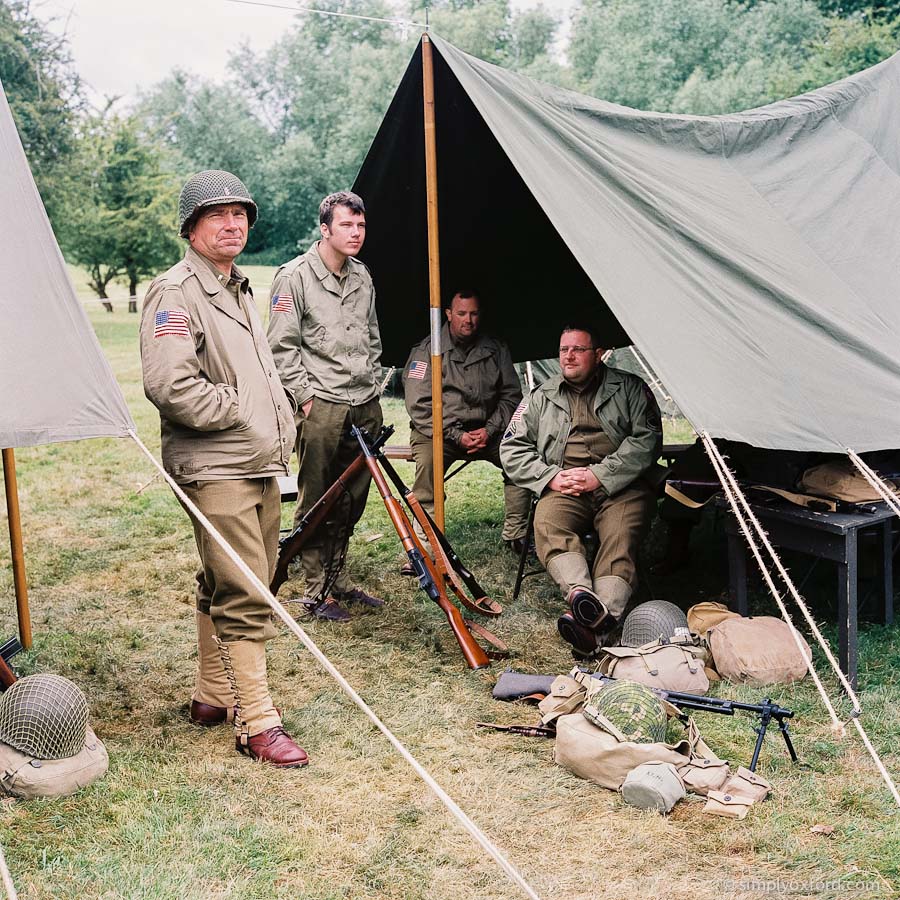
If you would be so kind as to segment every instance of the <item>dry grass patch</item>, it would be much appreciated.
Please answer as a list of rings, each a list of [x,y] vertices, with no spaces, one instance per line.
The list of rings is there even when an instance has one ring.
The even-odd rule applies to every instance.
[[[192,579],[196,560],[189,523],[174,498],[158,481],[136,494],[152,475],[142,456],[125,441],[97,441],[24,450],[17,453],[36,648],[16,661],[23,671],[55,671],[73,678],[89,695],[94,726],[111,751],[111,772],[95,786],[63,801],[0,804],[0,833],[20,895],[37,900],[80,898],[256,898],[444,900],[511,898],[518,892],[460,829],[399,757],[287,632],[270,645],[271,683],[288,725],[312,754],[308,770],[277,772],[236,755],[226,729],[197,729],[187,722],[186,707],[194,672]],[[668,819],[628,809],[616,795],[574,778],[552,763],[553,743],[478,730],[474,721],[529,722],[534,710],[492,702],[489,690],[497,673],[468,673],[441,613],[397,569],[399,547],[379,499],[374,494],[353,543],[351,569],[357,580],[389,601],[383,612],[360,614],[348,627],[305,621],[311,635],[373,708],[516,864],[546,900],[760,897],[751,879],[800,885],[790,897],[888,897],[900,874],[900,837],[896,810],[855,737],[835,742],[811,684],[772,688],[773,700],[796,710],[795,741],[806,768],[791,767],[776,731],[766,742],[760,769],[776,784],[776,794],[741,823],[706,817],[696,799],[679,805]],[[515,559],[500,547],[502,492],[497,472],[482,462],[450,483],[450,536],[461,555],[500,601],[507,602],[515,577]],[[515,648],[514,668],[534,672],[565,672],[572,660],[554,632],[560,601],[545,576],[528,579],[522,595],[493,626]],[[871,627],[863,632],[861,686],[867,725],[893,771],[898,771],[900,641],[894,629]],[[91,308],[90,313],[146,443],[158,447],[156,414],[142,398],[137,360],[137,316]],[[713,596],[723,588],[722,546],[710,535],[710,565],[701,560],[690,581],[655,582],[657,594],[685,602]],[[747,763],[754,738],[749,719],[705,715],[697,718],[712,747],[736,762]],[[1,634],[12,635],[15,625],[6,545],[0,546]],[[722,685],[717,693],[747,700],[759,699],[759,691]],[[391,401],[387,418],[403,426],[403,407]],[[820,822],[835,826],[831,838],[809,832]],[[283,600],[301,592],[296,581],[282,589]],[[833,881],[835,889],[804,888]]]

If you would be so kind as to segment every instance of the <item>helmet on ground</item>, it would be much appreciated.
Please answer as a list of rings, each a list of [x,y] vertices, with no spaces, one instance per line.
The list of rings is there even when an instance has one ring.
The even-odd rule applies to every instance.
[[[608,721],[628,740],[639,743],[663,742],[665,738],[667,716],[661,700],[646,686],[626,680],[604,682],[601,687],[590,694],[583,708],[583,715],[594,724],[603,729]]]
[[[640,647],[655,641],[690,640],[690,635],[686,615],[679,607],[670,602],[662,600],[652,600],[636,606],[623,622],[621,645],[629,647]]]
[[[196,215],[201,209],[211,206],[230,203],[240,203],[246,206],[249,226],[253,226],[258,216],[258,208],[243,182],[233,174],[222,170],[205,170],[194,175],[185,183],[181,191],[179,202],[179,232],[182,237],[187,237],[192,223]]]
[[[39,759],[64,759],[78,754],[84,746],[88,721],[88,705],[84,694],[78,686],[64,677],[53,674],[40,674],[25,677],[15,682],[0,698],[0,741],[22,752]]]

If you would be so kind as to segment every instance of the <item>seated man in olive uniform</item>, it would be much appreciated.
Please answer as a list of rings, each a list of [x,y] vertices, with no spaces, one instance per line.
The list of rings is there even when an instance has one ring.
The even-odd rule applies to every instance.
[[[473,291],[459,291],[452,298],[441,333],[444,452],[445,467],[457,460],[484,459],[501,468],[499,447],[501,437],[522,395],[520,384],[507,345],[480,332],[480,300]],[[427,511],[433,514],[434,504],[430,338],[425,338],[412,349],[403,374],[406,406],[411,420],[411,448],[417,466],[413,491]],[[509,482],[504,474],[505,516],[501,538],[518,553],[526,532],[531,500],[530,493]],[[413,575],[412,566],[406,563],[401,570],[405,574]]]
[[[660,455],[662,439],[661,417],[651,391],[640,377],[604,366],[597,332],[588,325],[574,324],[563,329],[559,351],[561,374],[546,381],[515,411],[499,450],[505,471],[514,483],[539,496],[534,523],[537,556],[560,587],[568,607],[558,621],[559,634],[583,657],[604,645],[623,614],[636,585],[636,557],[655,505],[655,492],[646,477]],[[598,534],[599,548],[591,566],[581,538],[591,528]]]

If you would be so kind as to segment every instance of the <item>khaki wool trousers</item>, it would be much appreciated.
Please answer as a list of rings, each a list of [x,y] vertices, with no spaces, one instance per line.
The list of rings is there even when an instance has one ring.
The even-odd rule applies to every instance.
[[[621,578],[632,588],[636,587],[637,578],[636,563],[640,544],[648,528],[655,503],[655,494],[649,486],[638,484],[609,497],[598,500],[593,493],[575,497],[549,490],[544,493],[537,504],[534,523],[536,550],[541,563],[546,567],[556,557],[566,553],[586,554],[581,537],[593,528],[599,539],[599,548],[590,572],[595,582],[599,578],[612,575]]]
[[[359,444],[350,433],[350,426],[364,428],[373,439],[383,423],[382,409],[377,398],[357,406],[330,402],[317,397],[313,401],[309,416],[305,418],[301,413],[297,419],[298,497],[295,513],[295,526],[360,452]],[[347,509],[346,502],[338,502],[327,520],[307,543],[300,556],[300,564],[305,577],[308,596],[316,598],[321,593],[325,582],[325,567],[330,560],[344,552],[353,528],[364,512],[369,490],[370,477],[367,470],[350,484],[349,528],[345,541],[338,547],[333,537],[342,526],[340,515]],[[339,595],[348,592],[353,586],[343,569],[332,586],[332,593]]]
[[[267,585],[271,582],[277,559],[280,518],[280,491],[276,477],[245,479],[200,481],[182,486],[184,491],[261,581]],[[196,599],[198,612],[210,616],[219,640],[229,642],[244,640],[263,641],[277,636],[268,603],[258,595],[238,568],[202,527],[192,519],[201,565],[196,577]]]
[[[416,470],[413,492],[424,508],[433,516],[434,503],[433,447],[431,439],[411,427],[411,449],[415,460]],[[502,536],[503,541],[526,537],[532,495],[530,491],[512,484],[503,473],[505,509]],[[500,440],[491,443],[478,453],[470,454],[445,439],[444,446],[444,461],[445,471],[452,463],[463,460],[487,460],[503,472],[499,455]]]

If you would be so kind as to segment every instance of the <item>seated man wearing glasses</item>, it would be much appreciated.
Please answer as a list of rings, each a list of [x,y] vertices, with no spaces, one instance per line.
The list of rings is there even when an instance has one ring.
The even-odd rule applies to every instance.
[[[645,478],[660,455],[662,440],[661,414],[648,386],[637,376],[607,367],[601,361],[604,353],[594,328],[580,323],[564,327],[559,348],[561,374],[543,383],[517,408],[501,443],[500,456],[509,480],[539,496],[534,525],[536,548],[540,560],[562,591],[568,607],[558,621],[559,634],[573,646],[578,656],[588,657],[606,643],[621,618],[636,584],[636,559],[639,546],[649,524],[655,500],[654,489]],[[581,537],[593,528],[600,545],[592,565]]]

